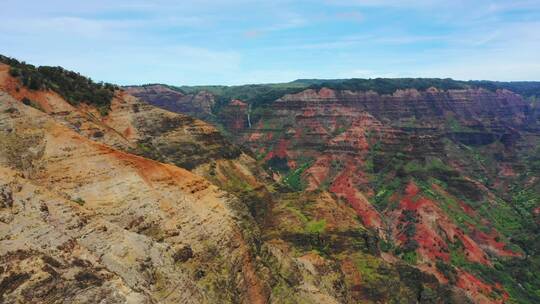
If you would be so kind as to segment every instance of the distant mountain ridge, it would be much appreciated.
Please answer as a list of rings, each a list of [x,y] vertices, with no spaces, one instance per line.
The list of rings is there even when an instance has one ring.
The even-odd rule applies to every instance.
[[[262,88],[270,88],[279,92],[286,91],[292,91],[306,89],[319,89],[323,87],[339,90],[366,91],[371,90],[380,94],[391,94],[397,90],[402,89],[410,89],[425,90],[431,87],[443,90],[454,89],[482,88],[494,91],[498,89],[506,89],[512,91],[525,97],[540,96],[540,81],[510,81],[504,82],[500,81],[478,80],[461,81],[448,78],[380,78],[368,79],[352,78],[350,79],[298,79],[290,82],[282,83],[257,84],[235,85],[228,86],[222,85],[211,85],[177,86],[157,83],[137,86],[133,87],[142,87],[159,85],[188,94],[195,93],[201,91],[206,91],[219,96],[225,96],[231,99],[242,99],[248,102],[256,102],[256,99],[265,93]],[[262,92],[256,92],[261,89]]]

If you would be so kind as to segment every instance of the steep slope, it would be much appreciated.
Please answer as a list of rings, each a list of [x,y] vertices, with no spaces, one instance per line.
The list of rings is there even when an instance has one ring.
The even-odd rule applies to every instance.
[[[390,261],[396,258],[426,273],[433,274],[439,283],[457,287],[475,302],[504,302],[508,298],[525,304],[538,301],[535,273],[539,265],[536,237],[538,231],[539,181],[538,153],[540,145],[539,122],[534,98],[528,100],[506,89],[490,90],[472,86],[468,83],[458,83],[459,87],[393,90],[391,94],[371,91],[318,88],[287,95],[265,104],[252,103],[253,109],[248,109],[247,101],[230,100],[214,113],[235,142],[247,146],[285,188],[276,190],[278,198],[270,218],[287,218],[285,227],[295,227],[294,220],[303,229],[315,229],[315,235],[333,235],[332,230],[325,226],[332,220],[309,206],[313,204],[324,210],[313,193],[328,193],[332,201],[345,202],[358,215],[361,224],[373,230],[382,241],[379,245]],[[304,247],[288,238],[290,231],[281,231],[279,236],[296,249]],[[340,264],[345,265],[336,250],[324,253]],[[280,224],[274,221],[266,226],[265,231],[274,231]],[[303,205],[295,200],[303,196],[313,198]],[[359,236],[348,235],[346,243],[352,244]],[[352,86],[346,82],[332,86]],[[340,215],[345,224],[346,212]],[[363,293],[358,299],[368,300]]]
[[[2,173],[4,200],[2,230],[2,254],[10,270],[4,272],[3,281],[7,285],[3,300],[14,303],[21,299],[41,301],[49,297],[76,300],[81,295],[89,302],[100,295],[108,302],[116,299],[120,302],[135,296],[134,301],[161,302],[204,302],[220,299],[231,301],[260,302],[264,299],[263,283],[256,276],[248,242],[244,237],[238,221],[246,216],[238,201],[205,180],[182,169],[121,152],[81,136],[43,114],[1,93],[0,111],[2,150]],[[74,288],[73,290],[56,289],[47,294],[52,279]],[[78,294],[75,289],[96,285],[88,295]],[[72,268],[60,270],[74,263],[80,263],[81,272],[77,274]],[[42,273],[33,274],[33,267],[45,267]],[[223,283],[232,286],[224,293],[222,287]],[[242,275],[229,276],[237,269]],[[120,295],[114,288],[125,289]],[[49,258],[60,261],[51,264]],[[20,278],[14,282],[13,276]]]
[[[178,90],[174,90],[163,85],[157,85],[139,86],[132,86],[123,88],[131,95],[137,97],[145,97],[145,99],[150,100],[152,104],[174,112],[178,112],[190,115],[196,114],[200,116],[207,117],[212,114],[212,108],[215,104],[214,95],[204,91],[199,92],[196,94],[186,94]]]
[[[244,275],[232,279],[231,284],[240,284],[235,288],[246,302],[261,300],[262,291],[253,270],[248,249],[240,228],[236,222],[241,210],[235,200],[203,179],[181,169],[117,151],[101,144],[94,143],[59,124],[38,111],[23,105],[2,93],[0,107],[2,126],[2,167],[11,166],[17,173],[3,168],[7,186],[6,191],[15,197],[4,212],[7,219],[1,230],[5,244],[0,247],[11,252],[20,248],[28,253],[19,258],[30,255],[28,263],[39,263],[39,257],[47,253],[56,257],[61,255],[63,246],[69,246],[65,262],[80,255],[75,249],[89,252],[96,260],[95,264],[121,278],[128,287],[127,293],[133,293],[150,301],[171,302],[184,301],[203,302],[206,297],[224,298],[236,296],[222,293],[219,280],[226,279],[221,269],[239,268]],[[52,214],[51,218],[43,215],[45,209],[63,208],[67,214]],[[17,284],[11,294],[23,293],[31,285]],[[17,184],[26,184],[23,177],[29,182],[28,188],[19,195]],[[46,192],[41,200],[40,187],[54,189],[53,193]],[[17,212],[20,208],[30,208],[28,216]],[[54,224],[58,221],[72,227],[73,231]],[[22,200],[26,197],[31,201],[31,205],[24,207]],[[68,215],[80,212],[81,221]],[[46,234],[48,228],[63,237]],[[41,221],[45,230],[34,226]],[[90,274],[90,283],[94,284],[95,275]],[[5,275],[16,275],[29,276],[13,272]],[[60,202],[49,203],[60,197]],[[34,183],[41,186],[29,186]]]

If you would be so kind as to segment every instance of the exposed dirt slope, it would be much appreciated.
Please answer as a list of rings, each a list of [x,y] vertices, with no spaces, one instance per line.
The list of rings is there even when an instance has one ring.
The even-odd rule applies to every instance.
[[[24,105],[4,93],[0,93],[0,116],[2,148],[2,179],[8,199],[2,211],[2,253],[11,266],[2,276],[22,276],[2,295],[7,302],[15,302],[25,294],[36,301],[48,296],[64,298],[104,296],[107,301],[114,299],[110,294],[117,284],[119,289],[113,293],[122,302],[125,297],[135,297],[135,301],[184,302],[206,302],[208,298],[228,300],[239,299],[249,303],[263,301],[265,291],[255,272],[249,248],[238,222],[244,212],[237,200],[205,180],[183,169],[122,152],[83,137],[37,110]],[[59,280],[69,285],[96,284],[95,290],[87,295],[64,289],[53,290],[53,295],[47,294],[52,279]],[[77,257],[90,262],[81,262],[81,269],[91,274],[82,273],[78,283],[76,269],[69,269],[70,273],[55,277],[54,269],[73,262]],[[43,264],[43,255],[60,260],[50,273],[32,274],[32,265]],[[233,294],[225,293],[221,289],[223,283],[231,284]],[[9,256],[19,249],[23,251],[18,256]],[[16,263],[22,268],[27,262],[30,268],[17,269]],[[231,278],[230,273],[236,273],[237,268],[240,274]]]

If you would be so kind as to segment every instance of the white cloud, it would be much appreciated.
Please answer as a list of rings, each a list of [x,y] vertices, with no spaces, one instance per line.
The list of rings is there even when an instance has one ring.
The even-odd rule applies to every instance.
[[[540,51],[540,23],[537,19],[540,1],[526,0],[505,1],[501,0],[455,1],[429,0],[325,0],[322,4],[307,0],[256,1],[252,0],[189,0],[181,2],[170,0],[117,0],[70,1],[66,0],[34,1],[5,0],[0,15],[0,52],[37,64],[61,65],[101,80],[121,83],[164,82],[175,84],[265,82],[280,82],[301,78],[326,78],[424,76],[505,79],[540,79],[537,55]]]
[[[327,3],[337,5],[353,6],[374,7],[380,7],[403,8],[421,8],[438,6],[445,3],[451,2],[452,1],[434,0],[326,0]]]

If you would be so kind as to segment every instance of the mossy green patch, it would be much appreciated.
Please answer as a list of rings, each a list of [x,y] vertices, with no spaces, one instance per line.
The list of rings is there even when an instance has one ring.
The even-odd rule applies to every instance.
[[[324,232],[326,227],[326,220],[322,219],[317,221],[313,220],[306,223],[306,228],[305,228],[307,233],[318,234],[320,234]]]
[[[290,171],[283,179],[283,183],[285,184],[295,191],[301,191],[306,187],[305,183],[302,179],[302,173],[310,167],[312,163],[312,161],[308,161],[297,168],[293,170]]]

